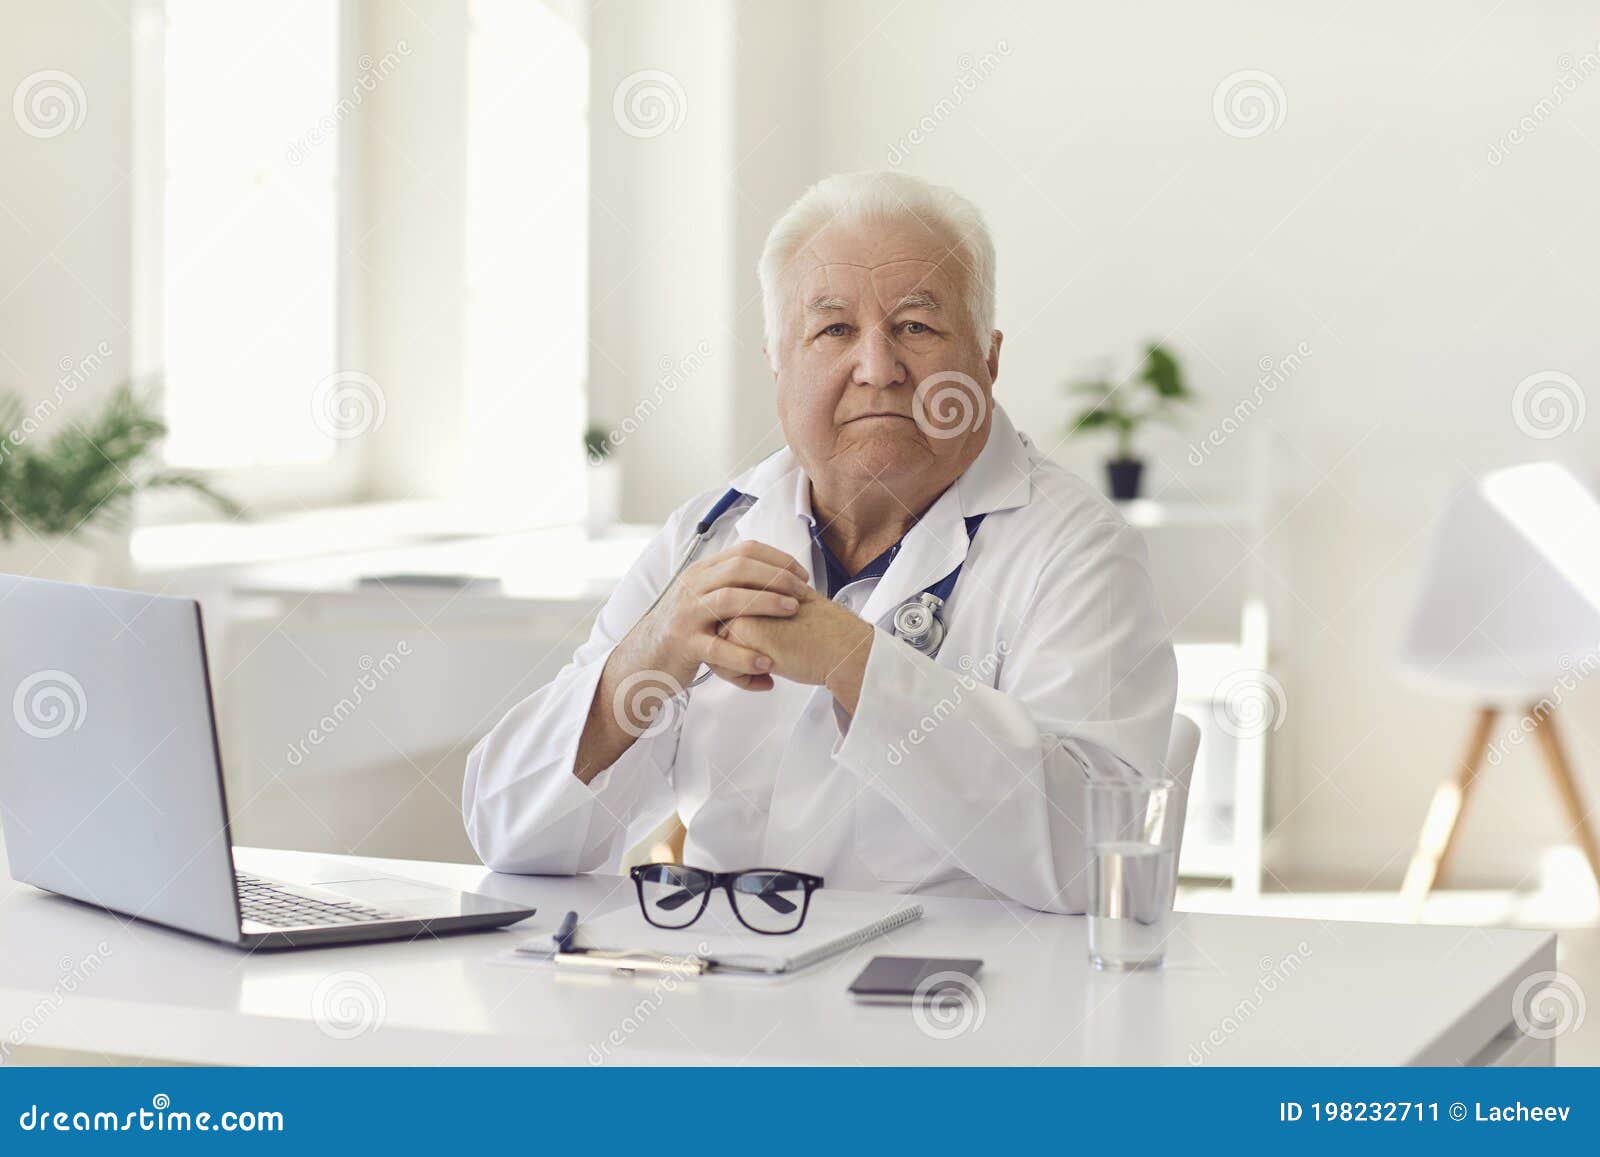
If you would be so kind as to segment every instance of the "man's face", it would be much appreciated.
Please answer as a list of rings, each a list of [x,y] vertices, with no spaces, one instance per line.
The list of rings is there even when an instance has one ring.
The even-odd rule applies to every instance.
[[[999,335],[977,335],[965,305],[966,273],[948,238],[912,222],[827,228],[797,253],[783,277],[784,300],[776,370],[778,410],[787,441],[812,478],[849,483],[925,481],[941,489],[959,476],[979,453],[988,435],[993,380],[998,367]]]

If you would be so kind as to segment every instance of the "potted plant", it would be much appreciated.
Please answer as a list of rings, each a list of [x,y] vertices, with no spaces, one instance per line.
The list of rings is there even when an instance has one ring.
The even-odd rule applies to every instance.
[[[167,430],[152,399],[124,383],[96,409],[77,413],[70,420],[53,411],[28,413],[15,393],[0,394],[0,571],[81,582],[116,581],[115,561],[106,555],[119,536],[125,551],[125,526],[132,500],[138,493],[160,487],[190,490],[233,517],[242,510],[195,475],[158,468],[159,445]],[[43,428],[59,423],[60,427],[46,440]]]
[[[611,432],[606,426],[592,424],[584,432],[585,455],[588,462],[587,515],[587,528],[591,534],[602,534],[619,521],[622,483],[620,465],[615,458]]]
[[[1089,396],[1092,400],[1076,417],[1067,431],[1068,436],[1110,429],[1115,437],[1115,456],[1107,461],[1106,468],[1111,496],[1117,500],[1130,500],[1140,496],[1144,464],[1134,453],[1133,438],[1142,425],[1150,420],[1175,421],[1178,406],[1195,397],[1185,384],[1178,361],[1162,344],[1148,344],[1138,373],[1120,384],[1103,379],[1078,382],[1069,388],[1073,394]]]

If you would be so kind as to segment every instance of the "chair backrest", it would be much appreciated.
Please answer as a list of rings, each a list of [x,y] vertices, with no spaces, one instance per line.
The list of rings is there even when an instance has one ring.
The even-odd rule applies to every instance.
[[[1189,793],[1201,735],[1200,728],[1195,721],[1180,713],[1175,713],[1162,773],[1179,784],[1176,801],[1178,816],[1175,862],[1180,862]]]
[[[1600,503],[1578,478],[1561,466],[1546,461],[1498,470],[1461,489],[1451,500],[1439,520],[1399,657],[1402,671],[1414,677],[1481,693],[1485,697],[1548,687],[1574,659],[1593,650],[1600,635]]]

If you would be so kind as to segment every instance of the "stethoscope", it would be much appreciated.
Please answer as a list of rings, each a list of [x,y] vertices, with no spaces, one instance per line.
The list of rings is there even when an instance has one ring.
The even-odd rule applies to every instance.
[[[895,611],[892,618],[893,635],[930,659],[936,657],[944,640],[946,631],[941,612],[954,589],[964,563],[958,563],[954,569],[936,583],[902,603]],[[699,553],[719,519],[741,501],[750,496],[731,488],[711,507],[696,525],[694,535],[664,588],[646,613],[655,608]],[[978,514],[964,518],[969,547],[986,515]],[[708,670],[698,675],[688,686],[697,687],[711,676]]]

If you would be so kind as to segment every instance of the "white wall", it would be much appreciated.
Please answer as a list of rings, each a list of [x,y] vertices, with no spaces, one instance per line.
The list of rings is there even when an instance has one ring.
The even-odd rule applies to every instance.
[[[730,0],[666,4],[622,0],[596,8],[591,14],[591,253],[590,374],[591,422],[609,429],[625,474],[625,508],[633,517],[660,517],[688,495],[725,477],[732,442],[728,404],[733,388],[734,212],[737,193],[729,177],[735,145],[734,8]]]
[[[408,50],[399,67],[379,84],[348,123],[355,161],[353,209],[359,220],[347,286],[360,301],[353,330],[361,341],[353,359],[381,385],[387,403],[384,423],[366,439],[370,493],[385,498],[436,497],[449,494],[460,481],[465,438],[462,392],[467,358],[462,290],[466,267],[467,14],[465,5],[431,0],[410,5],[361,0],[353,25],[362,50],[377,60],[403,42]]]
[[[94,398],[128,375],[129,365],[131,225],[129,84],[132,53],[130,27],[92,0],[30,5],[25,30],[17,28],[14,13],[6,13],[6,32],[0,40],[0,260],[0,388],[14,390],[31,403],[53,395],[66,364],[75,367],[105,345],[110,351],[90,376],[66,396],[72,407]],[[68,72],[81,86],[81,97],[45,77],[26,89],[36,94],[50,87],[66,94],[67,105],[46,104],[43,119],[29,122],[46,137],[25,132],[14,116],[14,95],[27,78],[44,71]],[[64,113],[77,127],[58,132],[51,108]]]

